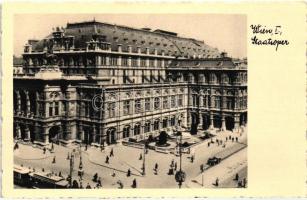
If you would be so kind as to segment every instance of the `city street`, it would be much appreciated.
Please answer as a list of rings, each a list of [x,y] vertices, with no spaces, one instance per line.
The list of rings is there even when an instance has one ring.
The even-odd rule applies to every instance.
[[[102,188],[116,188],[119,186],[116,181],[120,180],[123,184],[125,188],[131,188],[134,177],[137,182],[137,187],[144,188],[175,188],[179,186],[175,179],[174,175],[167,175],[172,161],[177,162],[177,170],[179,170],[179,157],[172,154],[157,153],[153,150],[149,150],[145,158],[145,176],[142,176],[142,169],[143,160],[139,158],[144,156],[142,149],[124,146],[120,142],[118,144],[106,147],[102,152],[100,148],[90,147],[85,151],[85,147],[82,147],[82,161],[84,172],[82,184],[83,188],[89,183],[93,189],[97,183],[92,181],[92,177],[96,172],[101,177],[102,183]],[[212,184],[218,176],[220,180],[220,187],[236,187],[231,178],[239,171],[241,175],[246,177],[246,173],[247,161],[246,134],[239,135],[234,133],[226,132],[221,132],[216,136],[212,138],[214,142],[216,139],[223,140],[225,147],[216,143],[211,144],[209,148],[208,143],[211,139],[206,140],[194,147],[195,157],[193,164],[189,154],[183,154],[182,159],[182,169],[186,174],[186,180],[181,187],[190,188],[201,187],[201,176],[200,165],[207,163],[208,158],[218,154],[225,154],[225,152],[230,151],[234,148],[239,149],[243,149],[224,160],[219,164],[210,168],[204,172],[204,187],[214,187]],[[79,180],[77,173],[80,161],[79,146],[62,147],[64,146],[54,145],[55,149],[54,153],[47,152],[43,155],[43,150],[26,145],[20,144],[19,149],[14,151],[14,163],[26,167],[34,167],[36,171],[42,171],[42,167],[46,171],[52,171],[57,174],[60,172],[66,178],[69,173],[69,160],[67,160],[68,153],[70,153],[75,149],[73,180]],[[240,138],[238,142],[224,139],[230,135]],[[158,172],[156,175],[153,170],[156,163],[158,164]],[[131,169],[131,176],[127,178],[127,170]],[[110,152],[113,148],[114,156],[110,157]],[[106,163],[106,156],[109,156],[109,163]],[[52,163],[55,156],[56,163]],[[111,175],[115,172],[115,176]]]

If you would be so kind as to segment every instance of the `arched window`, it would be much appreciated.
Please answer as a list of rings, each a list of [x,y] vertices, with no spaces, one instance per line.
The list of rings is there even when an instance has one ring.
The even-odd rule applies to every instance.
[[[215,108],[220,108],[221,106],[221,97],[219,96],[215,96]]]
[[[145,124],[144,129],[144,133],[150,132],[150,121],[147,121]]]
[[[135,113],[140,113],[141,111],[141,99],[136,99],[135,102]]]
[[[170,126],[175,126],[175,122],[176,124],[175,120],[175,116],[172,116],[170,122]]]
[[[168,126],[168,119],[166,118],[163,119],[162,127],[165,128]]]
[[[134,135],[139,135],[140,133],[140,124],[139,123],[135,125],[134,128]]]
[[[159,97],[155,97],[154,100],[154,109],[157,110],[160,108],[160,98]]]
[[[159,130],[159,123],[160,123],[159,119],[156,119],[154,122],[154,130]]]
[[[164,96],[163,99],[163,109],[165,109],[169,108],[168,100],[168,96]]]
[[[130,135],[130,126],[125,126],[123,129],[123,138],[129,137]]]

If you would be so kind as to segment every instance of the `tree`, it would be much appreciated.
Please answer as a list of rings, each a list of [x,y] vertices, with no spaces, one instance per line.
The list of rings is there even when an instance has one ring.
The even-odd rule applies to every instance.
[[[161,131],[159,135],[158,142],[159,145],[163,145],[167,143],[167,139],[168,135],[165,131]]]

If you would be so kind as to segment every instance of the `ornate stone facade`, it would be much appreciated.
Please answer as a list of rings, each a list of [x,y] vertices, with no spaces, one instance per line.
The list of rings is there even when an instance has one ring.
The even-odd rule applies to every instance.
[[[247,61],[234,60],[221,53],[198,40],[178,37],[176,33],[159,30],[153,31],[117,26],[93,21],[72,24],[68,24],[66,28],[56,28],[51,36],[39,41],[30,40],[26,46],[23,56],[23,74],[14,75],[14,138],[36,142],[44,145],[52,141],[59,141],[64,143],[79,142],[96,145],[105,145],[114,143],[122,139],[132,137],[139,139],[157,134],[161,130],[171,131],[175,126],[186,126],[194,135],[197,129],[217,128],[238,131],[240,126],[247,123]],[[51,61],[50,54],[55,55]]]

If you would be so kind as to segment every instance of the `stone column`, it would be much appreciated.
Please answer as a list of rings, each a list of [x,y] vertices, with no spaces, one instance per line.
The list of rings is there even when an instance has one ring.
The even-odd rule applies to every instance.
[[[224,95],[222,98],[222,109],[227,109],[227,99]]]
[[[27,103],[26,107],[27,105],[26,116],[29,116],[31,113],[30,109],[30,105],[29,92],[26,92],[26,105]]]
[[[92,133],[91,137],[92,135],[92,143],[96,143],[96,127],[94,124],[92,128],[93,129]]]
[[[17,123],[16,127],[17,139],[21,139],[21,132],[20,127]]]
[[[21,111],[21,98],[19,92],[17,92],[17,115],[20,115]]]
[[[209,129],[214,129],[214,117],[212,113],[210,113],[210,124]]]
[[[188,129],[190,129],[191,125],[191,117],[189,112],[188,111],[187,116],[186,120],[187,118],[187,123],[186,124]]]
[[[198,128],[199,130],[203,130],[203,116],[201,112],[199,115],[199,119]]]
[[[225,117],[226,116],[222,115],[222,119],[220,120],[222,120],[221,131],[226,131],[226,128]]]
[[[79,124],[78,130],[78,134],[79,136],[78,137],[80,141],[81,139],[81,143],[84,139],[84,132],[82,124]]]
[[[30,141],[30,131],[28,125],[26,125],[25,128],[25,136],[24,141]]]
[[[39,108],[40,106],[38,100],[38,98],[39,100],[38,95],[36,95],[36,99],[35,103],[36,105],[35,116],[39,116]]]
[[[43,141],[45,145],[49,144],[49,135],[46,127],[43,127],[43,133],[42,133],[44,141]]]
[[[234,118],[234,127],[233,132],[239,132],[240,118],[240,116],[239,115],[235,115]]]
[[[105,130],[101,124],[100,129],[99,133],[100,131],[99,138],[99,144],[104,146],[104,141],[105,143],[104,138],[105,134]]]

